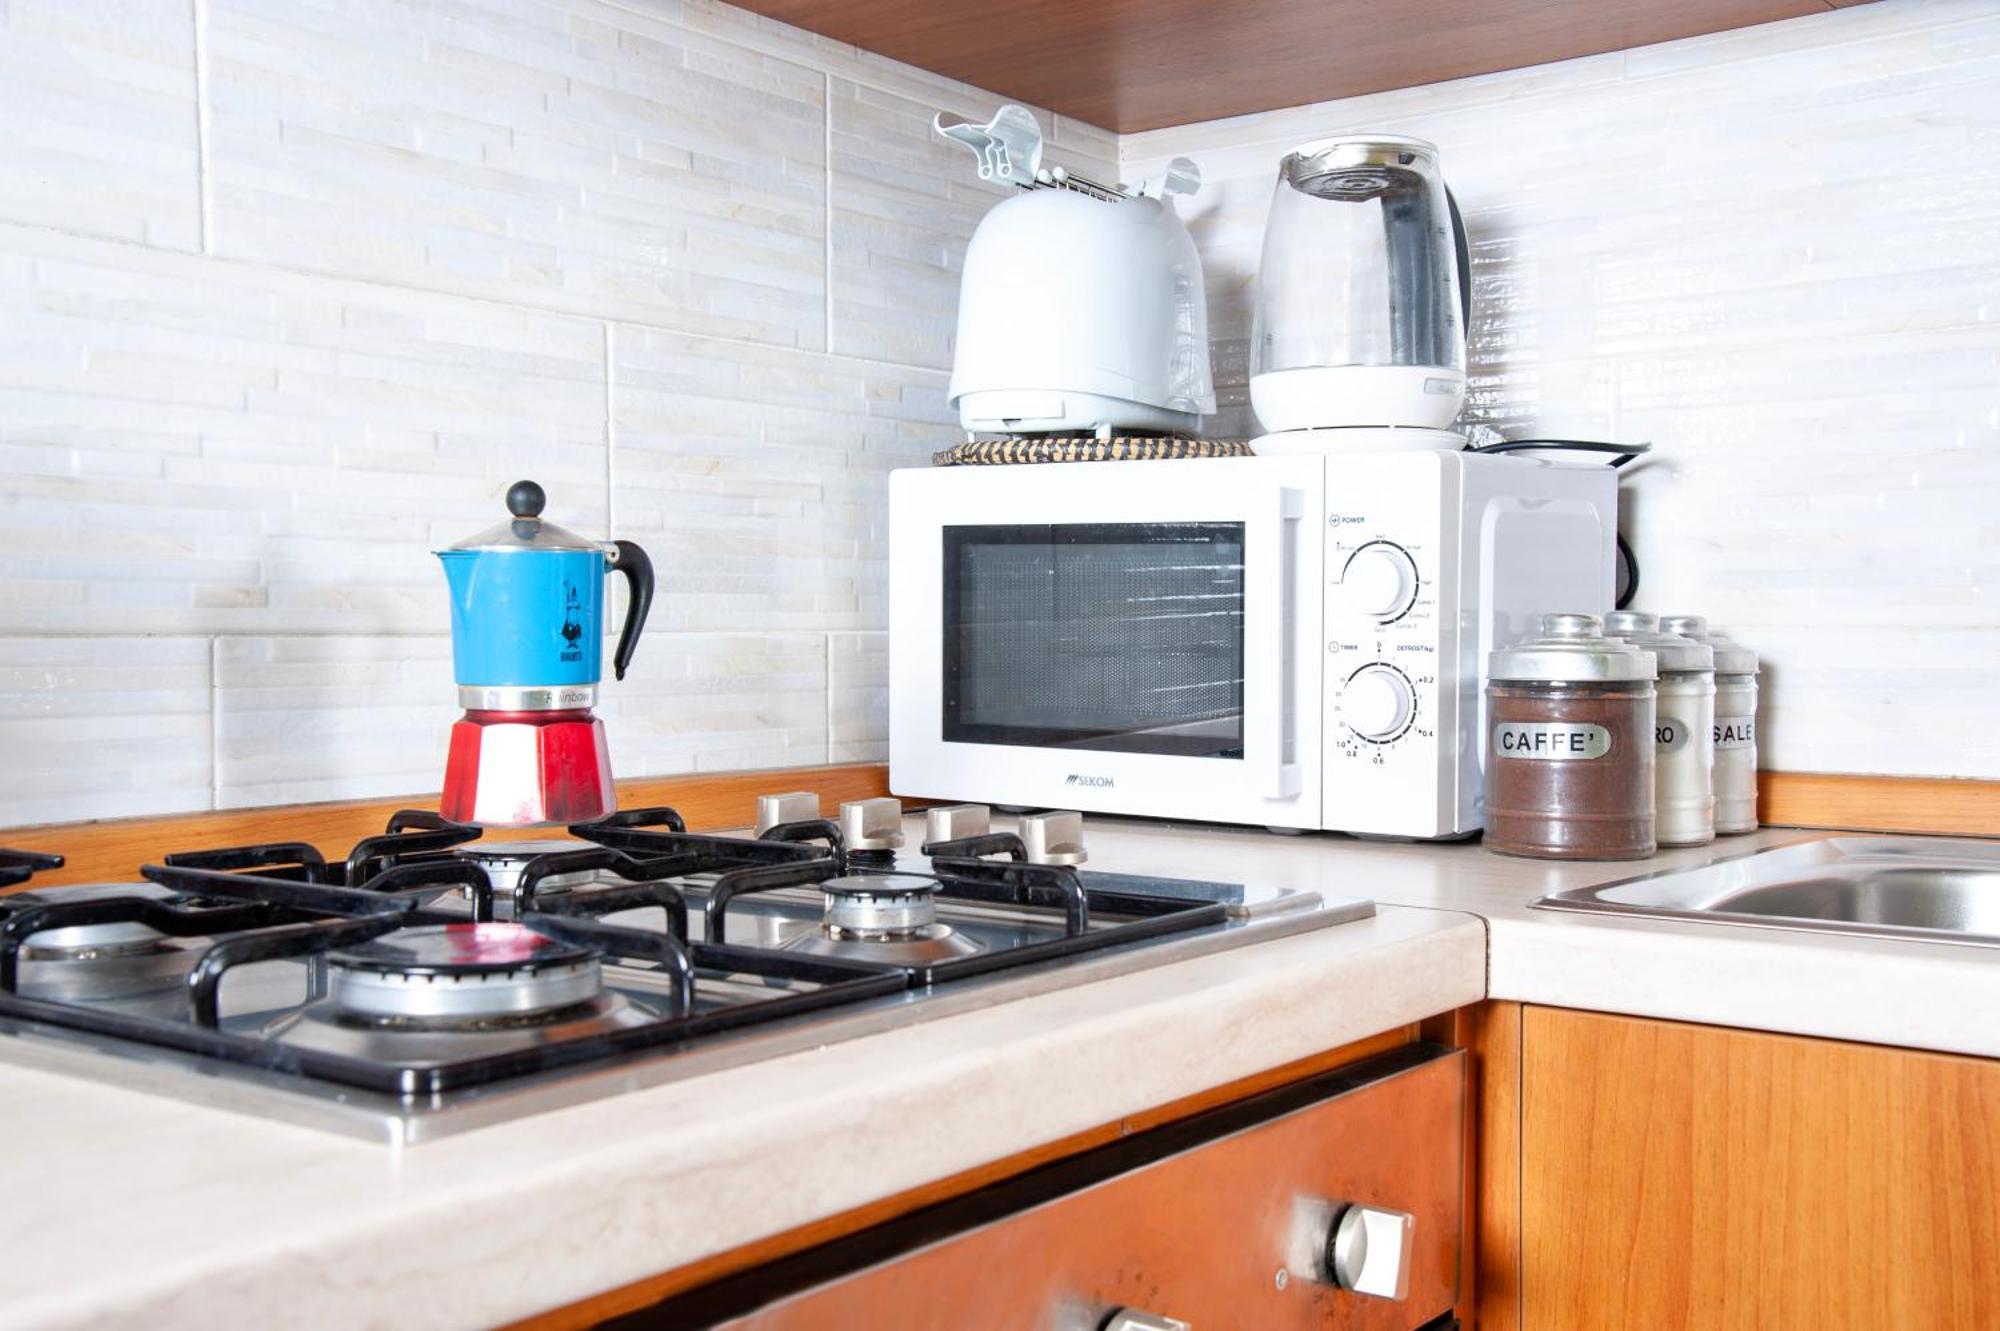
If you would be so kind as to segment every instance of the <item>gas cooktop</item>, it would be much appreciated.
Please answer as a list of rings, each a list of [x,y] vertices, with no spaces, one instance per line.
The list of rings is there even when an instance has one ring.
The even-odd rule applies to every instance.
[[[920,854],[905,854],[903,810],[894,799],[852,801],[828,821],[812,794],[764,796],[754,837],[691,834],[672,808],[630,810],[545,841],[493,840],[424,811],[404,810],[337,860],[300,841],[168,853],[129,883],[33,888],[0,897],[0,1057],[365,1136],[405,1143],[1214,951],[1373,915],[1373,903],[1302,892],[1087,871],[1081,816],[1065,812],[1024,814],[1014,831],[997,831],[982,805],[929,809]],[[58,858],[0,850],[0,887],[60,865]]]

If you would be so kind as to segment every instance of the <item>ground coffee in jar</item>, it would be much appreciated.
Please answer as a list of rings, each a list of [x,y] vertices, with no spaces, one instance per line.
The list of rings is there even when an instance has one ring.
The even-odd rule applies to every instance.
[[[1616,611],[1604,617],[1605,630],[1655,655],[1658,673],[1656,712],[1657,759],[1656,838],[1661,847],[1684,847],[1711,843],[1716,833],[1713,774],[1715,701],[1716,689],[1712,648],[1681,636],[1660,633],[1657,615],[1632,611]]]
[[[1650,653],[1604,634],[1597,615],[1556,613],[1542,618],[1542,637],[1493,653],[1489,661],[1485,846],[1500,853],[1560,859],[1637,859],[1655,851],[1655,660]]]
[[[1737,834],[1755,831],[1759,825],[1758,812],[1756,723],[1759,663],[1755,653],[1722,633],[1710,630],[1704,617],[1697,615],[1662,615],[1660,629],[1706,644],[1713,650],[1716,682],[1713,773],[1716,803],[1715,829],[1718,834]]]

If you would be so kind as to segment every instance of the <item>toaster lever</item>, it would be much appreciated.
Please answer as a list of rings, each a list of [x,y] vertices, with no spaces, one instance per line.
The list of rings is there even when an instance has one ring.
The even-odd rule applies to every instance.
[[[1017,104],[1005,104],[984,127],[940,111],[934,118],[934,130],[941,135],[967,145],[978,160],[978,175],[983,180],[1015,184],[1024,188],[1033,188],[1040,168],[1044,137],[1031,112]]]

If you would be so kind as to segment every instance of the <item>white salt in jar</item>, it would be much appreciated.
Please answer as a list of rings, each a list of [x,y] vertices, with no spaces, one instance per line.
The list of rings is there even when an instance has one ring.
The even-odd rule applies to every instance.
[[[1713,648],[1678,635],[1661,633],[1657,615],[1631,611],[1615,611],[1605,617],[1605,630],[1655,655],[1658,667],[1656,714],[1656,840],[1661,847],[1702,845],[1712,841],[1716,833],[1716,806],[1713,771],[1716,688]]]
[[[1663,615],[1660,620],[1661,630],[1703,643],[1713,650],[1716,681],[1714,736],[1714,784],[1716,800],[1716,833],[1737,834],[1755,831],[1759,825],[1757,806],[1758,751],[1756,737],[1759,662],[1756,653],[1720,632],[1710,630],[1704,617],[1697,615]]]

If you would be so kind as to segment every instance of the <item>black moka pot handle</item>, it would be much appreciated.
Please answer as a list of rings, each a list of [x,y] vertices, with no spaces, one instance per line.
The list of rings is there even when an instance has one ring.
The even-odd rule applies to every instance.
[[[625,620],[613,658],[614,675],[616,679],[623,679],[650,610],[654,589],[654,572],[649,558],[641,547],[631,541],[617,540],[610,543],[617,553],[612,569],[628,579],[628,604]]]

